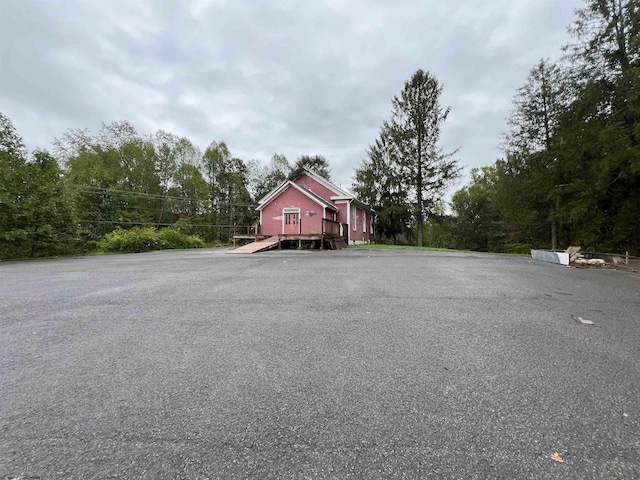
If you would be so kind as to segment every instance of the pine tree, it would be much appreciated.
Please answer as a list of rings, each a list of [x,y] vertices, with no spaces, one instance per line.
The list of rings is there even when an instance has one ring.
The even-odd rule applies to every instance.
[[[443,87],[431,73],[418,70],[405,84],[402,93],[392,99],[392,112],[389,124],[392,139],[397,148],[402,169],[407,182],[406,186],[412,197],[417,228],[417,246],[423,246],[422,232],[425,219],[441,201],[446,191],[460,175],[461,169],[453,157],[458,150],[446,154],[438,144],[442,127],[451,109],[442,107],[439,100]]]
[[[597,248],[621,251],[627,250],[640,251],[640,150],[640,41],[640,3],[636,0],[588,0],[586,6],[576,12],[577,17],[571,29],[576,42],[566,48],[575,71],[574,79],[578,97],[569,110],[563,131],[563,142],[573,145],[578,154],[574,160],[581,168],[580,182],[587,193],[582,196],[585,204],[576,203],[574,209],[588,210],[593,222],[583,229]]]
[[[503,148],[508,159],[528,163],[526,171],[528,176],[527,183],[535,183],[535,188],[521,192],[521,195],[534,196],[529,205],[540,203],[547,216],[545,223],[549,225],[551,248],[555,250],[558,244],[557,233],[560,216],[560,197],[563,192],[557,185],[563,185],[561,169],[557,160],[558,154],[554,149],[562,113],[566,109],[569,88],[565,85],[562,71],[559,66],[543,59],[530,71],[525,85],[519,88],[513,100],[513,108],[507,122],[509,129],[503,136]]]
[[[356,168],[353,180],[352,189],[359,199],[371,206],[376,213],[375,219],[376,223],[374,230],[379,240],[383,237],[391,238],[395,245],[397,236],[405,233],[411,220],[411,211],[408,193],[402,173],[402,167],[399,161],[397,149],[391,138],[389,126],[385,123],[382,127],[378,138],[367,150],[367,158]]]

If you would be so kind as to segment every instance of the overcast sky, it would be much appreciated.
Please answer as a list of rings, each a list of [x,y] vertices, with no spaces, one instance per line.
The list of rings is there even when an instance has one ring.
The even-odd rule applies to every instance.
[[[515,90],[524,83],[528,71],[543,57],[558,58],[569,37],[566,30],[582,0],[397,0],[391,1],[329,0],[300,1],[198,0],[0,0],[0,111],[10,118],[30,149],[50,148],[52,140],[70,129],[87,128],[96,134],[101,124],[127,119],[144,135],[160,129],[187,137],[203,150],[212,141],[225,141],[235,156],[267,162],[276,151],[293,161],[302,154],[321,154],[329,159],[335,182],[347,188],[368,144],[375,140],[382,121],[390,117],[391,98],[400,93],[406,80],[418,69],[430,70],[444,85],[441,103],[452,108],[440,141],[447,150],[461,147],[458,157],[465,170],[493,163],[501,155],[497,147]]]

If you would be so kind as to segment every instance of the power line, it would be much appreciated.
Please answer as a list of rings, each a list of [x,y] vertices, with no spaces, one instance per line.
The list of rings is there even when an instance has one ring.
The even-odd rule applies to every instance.
[[[115,204],[116,205],[107,205],[98,203],[86,202],[79,202],[78,205],[82,207],[90,208],[94,208],[97,210],[115,211],[138,212],[151,212],[154,214],[160,211],[160,207],[146,207],[142,205],[128,205],[124,206]],[[169,209],[165,209],[166,213],[174,215],[185,213],[194,206],[175,208],[175,206],[169,206]],[[201,213],[195,213],[198,215],[205,215],[209,213],[203,210]],[[98,214],[103,212],[94,212]]]
[[[131,225],[170,226],[175,226],[175,223],[161,223],[159,224],[155,222],[130,222],[124,221],[92,220],[78,220],[78,223],[101,224],[116,224]],[[206,224],[192,224],[180,223],[180,226],[197,227],[213,227],[222,228],[245,227],[248,225],[228,225]]]
[[[209,203],[210,199],[204,199],[192,197],[180,197],[158,194],[153,194],[141,192],[122,190],[102,188],[101,187],[82,186],[76,187],[80,190],[117,196],[118,195],[122,196],[127,195],[139,196],[161,200],[165,200],[169,199],[174,200],[183,201],[187,200],[199,202],[205,202]],[[259,202],[253,202],[249,203],[219,203],[216,205],[252,206],[256,206]]]

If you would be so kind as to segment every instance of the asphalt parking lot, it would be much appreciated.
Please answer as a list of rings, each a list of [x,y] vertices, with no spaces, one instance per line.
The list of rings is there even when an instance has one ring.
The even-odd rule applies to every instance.
[[[426,252],[349,249],[342,251],[284,251],[232,257],[217,249],[0,263],[0,479],[183,478],[640,478],[640,280],[621,271],[573,269],[520,257]],[[575,317],[592,320],[595,325],[582,325]]]

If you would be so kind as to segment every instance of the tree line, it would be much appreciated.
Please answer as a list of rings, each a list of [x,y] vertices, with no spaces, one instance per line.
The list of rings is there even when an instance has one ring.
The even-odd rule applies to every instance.
[[[440,247],[499,252],[527,252],[531,248],[563,249],[573,244],[597,251],[640,253],[640,41],[640,3],[636,0],[586,0],[569,29],[574,42],[564,47],[563,57],[556,63],[544,58],[531,69],[524,85],[517,90],[500,146],[504,156],[491,165],[472,170],[470,183],[454,193],[448,206],[442,199],[440,187],[455,178],[457,169],[448,156],[436,148],[433,141],[448,112],[435,101],[441,88],[431,74],[419,72],[406,84],[401,96],[393,99],[391,120],[383,124],[378,138],[369,148],[367,157],[355,172],[354,189],[374,205],[378,213],[378,233],[381,241],[414,243]],[[416,130],[415,124],[424,125],[422,133]],[[406,131],[412,140],[407,143]]]
[[[40,257],[88,252],[96,249],[100,241],[115,230],[137,227],[150,227],[158,230],[170,227],[213,244],[228,242],[233,233],[234,225],[252,225],[258,222],[256,206],[259,199],[284,180],[307,166],[330,178],[329,164],[324,157],[303,155],[292,164],[283,155],[275,154],[268,165],[263,165],[255,160],[245,161],[233,155],[226,143],[213,141],[203,153],[186,138],[162,131],[149,136],[142,135],[128,122],[122,121],[104,125],[95,136],[86,130],[70,130],[54,142],[52,152],[37,151],[29,155],[20,136],[9,118],[0,113],[0,258]]]
[[[565,47],[565,56],[556,63],[544,59],[532,68],[524,85],[516,92],[502,145],[505,156],[490,166],[474,171],[471,183],[453,196],[452,207],[455,214],[447,226],[454,237],[454,245],[468,248],[501,251],[537,247],[563,249],[570,245],[579,245],[589,250],[640,253],[640,41],[640,4],[635,0],[589,0],[584,8],[578,10],[570,31],[575,42]]]
[[[497,252],[527,252],[531,248],[565,248],[571,244],[598,251],[640,253],[640,41],[640,3],[636,0],[586,0],[569,29],[573,39],[558,62],[543,59],[531,69],[524,85],[517,90],[501,141],[502,159],[470,172],[471,181],[446,201],[445,195],[462,173],[454,151],[446,152],[438,142],[450,109],[439,104],[443,86],[432,73],[418,70],[391,101],[391,114],[354,173],[352,191],[375,210],[376,241]],[[138,225],[177,228],[211,242],[228,241],[232,225],[257,223],[256,201],[287,178],[296,176],[306,165],[330,179],[329,163],[322,156],[302,156],[292,164],[283,156],[275,153],[268,166],[234,157],[224,142],[212,142],[202,154],[188,139],[160,131],[150,137],[141,136],[128,121],[104,125],[96,136],[84,130],[70,131],[55,142],[54,153],[39,151],[29,158],[9,119],[0,113],[0,257],[38,256],[93,249],[99,240],[115,229]]]

